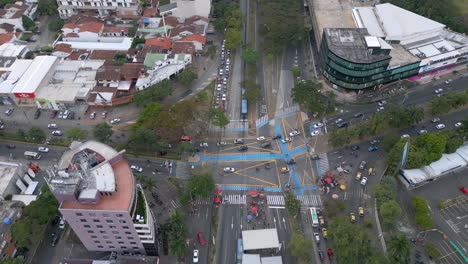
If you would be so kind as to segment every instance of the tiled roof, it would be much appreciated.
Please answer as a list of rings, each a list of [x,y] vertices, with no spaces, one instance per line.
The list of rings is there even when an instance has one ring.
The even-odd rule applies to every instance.
[[[191,17],[190,17],[185,20],[184,23],[184,24],[188,25],[192,24],[197,21],[201,20],[208,23],[209,22],[208,18],[203,17],[196,15]]]
[[[155,38],[147,39],[145,43],[145,47],[146,45],[151,46],[157,46],[161,47],[165,50],[170,50],[172,45],[172,40],[168,38],[161,37],[157,37]]]
[[[72,23],[66,23],[62,28],[74,29],[77,28],[76,24]]]
[[[120,80],[120,78],[121,66],[113,65],[102,65],[97,71],[95,79],[98,80]]]
[[[69,33],[66,35],[64,36],[67,38],[71,38],[72,37],[77,38],[80,36],[76,33],[73,32]]]
[[[82,24],[80,27],[80,32],[90,32],[99,33],[103,29],[104,25],[103,23],[99,22],[89,22]]]
[[[15,26],[11,24],[7,23],[2,23],[1,25],[0,23],[0,28],[3,29],[7,32],[11,33],[15,31]]]
[[[119,10],[118,8],[117,13],[117,17],[122,18],[137,18],[141,17],[134,11],[128,10]]]
[[[163,51],[162,47],[156,46],[144,46],[142,50],[137,53],[135,57],[136,58],[136,62],[142,63],[145,59],[147,54],[150,53],[162,53]]]
[[[190,32],[195,35],[196,29],[195,25],[181,25],[183,26],[178,26],[172,29],[171,28],[170,35],[171,38],[174,37],[178,36],[180,33],[185,32]]]
[[[175,27],[179,25],[180,23],[178,19],[176,17],[172,16],[166,16],[168,17],[164,17],[164,19],[165,25],[169,25],[173,27]],[[161,25],[163,25],[162,23],[161,21]]]
[[[63,43],[56,45],[54,49],[54,51],[55,51],[71,54],[72,52],[72,50],[71,45]]]
[[[7,33],[5,34],[1,34],[0,37],[0,45],[7,43],[8,43],[14,38],[14,34],[12,33]]]
[[[120,33],[122,32],[127,33],[129,32],[129,28],[125,27],[119,27],[114,26],[110,27],[104,27],[104,28],[103,32],[106,33]]]
[[[194,54],[195,52],[195,47],[193,43],[189,42],[174,42],[172,46],[172,53],[175,54],[181,53],[190,54]]]
[[[195,35],[188,36],[181,39],[180,41],[194,41],[202,43],[204,45],[206,43],[206,39],[205,36],[204,36],[197,34],[193,34]]]
[[[156,15],[157,13],[157,9],[155,8],[147,8],[143,13],[143,17],[152,17]]]
[[[121,74],[123,79],[127,80],[136,79],[138,78],[143,68],[143,64],[141,63],[126,63],[122,66],[121,70]]]

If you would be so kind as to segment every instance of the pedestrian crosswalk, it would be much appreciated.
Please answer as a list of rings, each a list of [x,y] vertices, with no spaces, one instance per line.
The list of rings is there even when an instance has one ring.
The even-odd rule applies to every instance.
[[[223,202],[225,204],[246,204],[246,195],[240,195],[230,194],[226,194],[228,195],[224,195]]]
[[[327,155],[327,153],[322,153],[320,154],[319,155],[320,159],[319,161],[321,173],[319,171],[320,175],[328,171],[329,171],[329,163]]]
[[[170,202],[171,206],[177,209],[178,208],[182,206],[182,205],[179,200],[175,199],[177,200],[171,200]]]
[[[285,205],[285,203],[284,196],[280,195],[268,195],[267,198],[267,204],[271,206],[271,205],[276,206],[281,205]]]
[[[298,194],[297,199],[300,200],[302,205],[305,206],[320,207],[322,206],[322,202],[320,196],[321,195],[299,195]]]
[[[200,199],[196,199],[193,203],[195,205],[208,205],[212,203],[213,201],[212,202],[211,198],[198,198]]]
[[[320,196],[321,195],[299,195],[298,194],[297,199],[301,202],[302,206],[307,206],[320,207],[322,206],[322,202]],[[285,201],[284,196],[278,195],[268,195],[267,198],[267,204],[270,206],[283,206],[285,205]]]
[[[347,191],[345,192],[343,198],[345,200],[356,199],[354,200],[361,199],[367,199],[367,195],[363,192],[363,189],[355,189],[357,190],[353,190]]]

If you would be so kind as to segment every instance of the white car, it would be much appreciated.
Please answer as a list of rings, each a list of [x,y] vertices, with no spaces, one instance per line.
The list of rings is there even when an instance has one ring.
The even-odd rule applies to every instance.
[[[107,116],[107,111],[103,111],[101,114],[102,119],[103,118],[106,118]]]
[[[289,138],[283,138],[285,139],[281,139],[282,144],[283,143],[287,143],[291,142],[291,139]]]
[[[263,136],[259,136],[258,138],[257,136],[257,141],[264,141],[266,138]]]
[[[224,102],[227,100],[226,95],[222,95],[224,96],[220,99]]]
[[[62,136],[63,134],[63,132],[59,130],[55,130],[51,132],[52,135],[57,136]]]
[[[410,135],[408,134],[403,134],[401,137],[401,139],[408,138],[410,138]]]
[[[314,137],[319,135],[319,132],[320,131],[316,130],[311,132],[311,136]]]
[[[447,79],[445,82],[445,84],[448,84],[452,82],[454,80],[450,79]]]
[[[38,150],[40,152],[46,153],[49,152],[49,148],[45,147],[39,147]]]
[[[438,124],[437,126],[436,124],[436,129],[440,130],[445,128],[445,125],[443,124]]]
[[[120,123],[121,119],[119,118],[115,118],[111,120],[110,123],[113,124]]]
[[[290,131],[289,136],[294,137],[298,135],[300,135],[300,131],[299,130],[295,130],[291,132]]]
[[[198,263],[199,259],[199,250],[193,250],[193,263]]]
[[[207,148],[209,146],[207,142],[202,142],[201,144],[200,142],[200,147]]]
[[[458,128],[462,126],[463,125],[462,122],[458,122],[453,125],[457,128]]]
[[[323,127],[325,125],[322,123],[316,123],[315,125],[314,123],[314,128],[317,128],[315,129]]]
[[[426,129],[422,129],[418,131],[419,136],[420,135],[424,134],[428,132]]]
[[[244,143],[242,139],[234,139],[233,143],[236,144],[243,144]]]
[[[58,125],[56,124],[48,124],[48,128],[51,129],[57,129],[58,127]]]
[[[377,108],[377,112],[383,112],[385,109],[385,107],[383,106],[381,106]]]
[[[217,91],[221,91],[222,87],[222,84],[218,84],[217,87]]]
[[[95,119],[96,115],[96,112],[92,112],[90,115],[90,119]]]
[[[229,172],[230,173],[235,172],[235,169],[231,167],[224,167],[223,171],[225,172]]]
[[[442,88],[437,88],[439,89],[435,89],[434,92],[436,94],[440,94],[444,91],[443,90]]]
[[[344,121],[344,120],[340,118],[336,120],[335,123],[336,124],[340,123]]]
[[[383,100],[379,101],[378,104],[379,106],[383,106],[387,104],[387,101]]]
[[[361,181],[361,185],[366,186],[367,182],[367,177],[363,177]]]
[[[217,146],[223,146],[227,145],[227,142],[223,141],[219,142],[217,142]]]
[[[135,171],[137,172],[141,172],[139,173],[143,172],[143,168],[135,165],[131,165],[131,167],[130,168]]]

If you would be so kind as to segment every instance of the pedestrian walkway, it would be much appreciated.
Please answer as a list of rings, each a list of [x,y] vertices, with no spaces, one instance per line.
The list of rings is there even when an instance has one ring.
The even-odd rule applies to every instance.
[[[241,195],[227,194],[229,195],[224,195],[223,202],[225,204],[235,204],[242,205],[246,204],[246,195]]]
[[[327,155],[327,153],[321,153],[320,155],[319,153],[320,160],[319,164],[319,168],[318,173],[320,177],[324,172],[326,172],[330,170],[329,163]]]
[[[346,200],[354,200],[363,199],[367,199],[367,195],[365,193],[364,195],[363,189],[358,189],[354,190],[349,190],[344,193],[343,199]]]
[[[172,207],[176,209],[182,206],[182,205],[179,200],[175,199],[176,200],[171,200],[170,202]]]
[[[211,198],[200,198],[196,199],[193,203],[195,205],[210,205],[212,202]]]
[[[320,196],[321,195],[299,195],[298,194],[297,199],[301,201],[302,206],[321,207],[322,207],[322,202]]]
[[[280,195],[267,195],[267,204],[270,206],[276,206],[285,205],[285,201],[284,196]]]

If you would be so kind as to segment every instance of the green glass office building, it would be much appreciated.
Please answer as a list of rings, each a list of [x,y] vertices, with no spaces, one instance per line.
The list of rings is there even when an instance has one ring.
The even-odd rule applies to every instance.
[[[420,59],[412,55],[399,45],[392,45],[380,38],[369,35],[367,29],[363,28],[325,28],[323,33],[320,50],[321,50],[321,62],[323,71],[323,75],[329,85],[337,89],[356,90],[373,89],[377,88],[382,84],[396,81],[416,75],[419,71]]]

